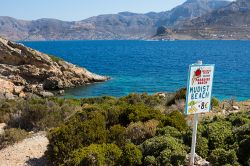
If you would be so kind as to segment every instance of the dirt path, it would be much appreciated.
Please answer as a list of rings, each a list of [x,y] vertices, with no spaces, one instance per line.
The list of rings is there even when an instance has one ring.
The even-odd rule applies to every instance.
[[[0,151],[0,166],[42,166],[46,165],[46,159],[47,158],[43,157],[45,151],[46,151],[48,143],[48,139],[46,137],[44,132],[42,133],[38,133],[33,136],[13,145],[1,150]]]

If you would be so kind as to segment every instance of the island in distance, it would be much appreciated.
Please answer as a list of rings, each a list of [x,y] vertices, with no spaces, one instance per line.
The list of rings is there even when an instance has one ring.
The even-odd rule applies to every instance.
[[[177,39],[182,40],[205,39],[250,39],[249,31],[250,21],[250,0],[238,0],[234,1],[216,0],[187,0],[187,1],[169,11],[159,12],[160,13],[153,12],[142,14],[126,12],[122,12],[117,14],[109,14],[96,16],[80,21],[64,21],[53,19],[41,19],[30,21],[17,19],[9,17],[0,17],[0,35],[10,40],[20,40],[24,41],[41,40],[136,40],[140,39],[145,40],[149,40],[153,39],[158,40],[166,40]]]
[[[46,97],[53,96],[55,91],[57,94],[60,90],[62,92],[63,89],[73,87],[84,85],[90,83],[106,81],[110,77],[101,76],[90,72],[84,68],[78,67],[59,58],[49,55],[40,52],[24,46],[24,45],[12,42],[0,37],[0,85],[0,98],[13,99],[17,97],[24,97],[28,95],[35,94],[42,97]]]

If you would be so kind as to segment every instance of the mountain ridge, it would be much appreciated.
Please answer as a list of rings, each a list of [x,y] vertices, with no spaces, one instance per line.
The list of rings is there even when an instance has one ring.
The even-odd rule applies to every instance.
[[[250,38],[250,0],[237,0],[222,8],[213,11],[207,14],[200,17],[194,19],[188,20],[177,26],[169,28],[165,27],[161,27],[160,31],[158,33],[154,38],[155,39],[165,40],[172,39],[184,39],[182,38],[189,39],[210,39],[215,40],[222,39],[231,40],[240,39],[238,40],[244,39],[249,40]]]
[[[188,0],[188,1],[176,7],[171,10],[157,13],[155,12],[151,12],[143,14],[127,12],[121,12],[117,14],[110,14],[95,16],[79,21],[63,21],[56,19],[46,19],[46,18],[28,21],[26,20],[20,20],[9,17],[0,17],[0,35],[11,40],[60,40],[97,40],[102,39],[106,40],[133,39],[145,39],[149,38],[155,34],[158,27],[163,26],[169,27],[185,20],[200,16],[222,6],[225,6],[230,2],[221,0]]]

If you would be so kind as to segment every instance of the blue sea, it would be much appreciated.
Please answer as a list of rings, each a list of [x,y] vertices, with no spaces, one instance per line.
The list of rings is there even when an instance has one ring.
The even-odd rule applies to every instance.
[[[221,99],[226,99],[235,98],[238,100],[243,100],[250,99],[250,41],[48,41],[44,42],[21,42],[25,45],[43,52],[60,57],[72,63],[86,68],[95,73],[112,77],[110,81],[88,85],[72,89],[67,89],[65,95],[69,97],[78,97],[111,96],[123,96],[133,92],[141,93],[146,92],[150,94],[157,92],[174,92],[179,89],[186,86],[187,78],[188,66],[198,60],[202,60],[204,64],[215,64],[215,73],[213,89],[213,95]]]

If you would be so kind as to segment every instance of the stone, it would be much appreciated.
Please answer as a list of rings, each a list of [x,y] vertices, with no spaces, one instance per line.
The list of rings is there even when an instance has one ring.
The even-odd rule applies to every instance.
[[[27,96],[26,95],[24,92],[21,92],[19,95],[19,97],[23,98]]]
[[[0,135],[4,133],[4,129],[7,125],[4,123],[0,123]]]
[[[1,84],[0,88],[0,92],[11,93],[14,91],[14,86],[15,86],[11,81],[3,79],[0,78],[0,86]]]
[[[166,93],[162,92],[159,92],[154,95],[157,96],[165,98],[166,97]]]
[[[39,92],[40,95],[45,98],[48,97],[53,97],[55,95],[51,92],[45,91],[41,91],[43,92]]]
[[[24,87],[25,86],[15,86],[14,89],[14,94],[18,94],[17,95],[21,93],[23,91]]]
[[[239,106],[233,106],[234,111],[235,110],[239,110]]]
[[[10,100],[15,99],[15,96],[11,93],[7,92],[6,94],[5,92],[5,98],[8,99],[12,99]]]
[[[59,90],[58,93],[60,95],[62,95],[66,92],[63,90]]]
[[[5,99],[5,94],[2,92],[0,92],[0,99]]]
[[[11,75],[10,77],[9,75],[9,78],[14,84],[18,86],[25,85],[27,83],[26,80],[21,77],[22,76],[17,75],[13,76],[15,75]]]
[[[199,155],[195,154],[194,163],[195,166],[211,166],[211,164],[207,161],[201,157]],[[190,153],[186,155],[185,163],[187,163],[185,165],[189,166],[190,164],[190,156],[191,154]]]

